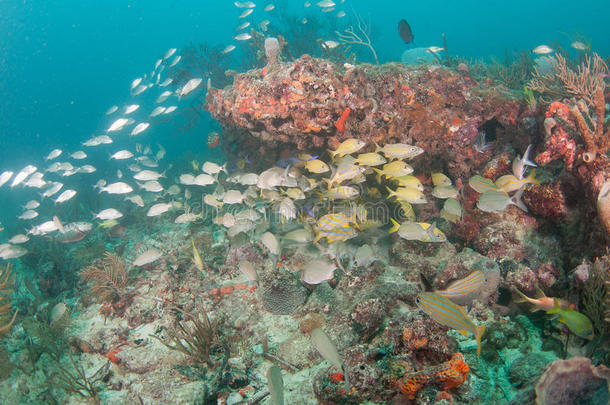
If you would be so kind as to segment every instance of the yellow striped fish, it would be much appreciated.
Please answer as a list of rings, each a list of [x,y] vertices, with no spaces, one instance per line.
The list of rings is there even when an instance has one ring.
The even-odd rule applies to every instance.
[[[199,271],[203,271],[204,267],[204,265],[199,253],[194,243],[194,239],[191,239],[192,243],[193,253],[193,260],[196,266],[196,267]]]
[[[437,294],[449,299],[454,302],[460,304],[467,303],[471,301],[479,295],[486,281],[486,278],[484,273],[478,270],[474,270],[464,278],[453,282],[445,289],[441,291],[436,291]]]
[[[425,151],[421,148],[416,146],[405,144],[400,143],[394,144],[386,144],[382,147],[375,143],[376,148],[375,152],[382,152],[387,158],[391,160],[398,159],[411,159],[419,155]]]
[[[357,231],[349,226],[344,228],[337,228],[330,230],[326,231],[326,230],[315,229],[315,237],[312,243],[316,243],[323,238],[327,238],[328,242],[332,243],[336,241],[343,241],[348,240],[357,236]]]
[[[469,183],[470,187],[479,193],[482,193],[486,191],[493,190],[497,192],[498,188],[492,180],[479,175],[475,175],[469,179]]]
[[[424,190],[423,184],[421,182],[418,178],[412,175],[406,175],[404,176],[396,177],[392,179],[398,181],[399,185],[402,187],[409,187],[418,189],[418,190],[423,192]]]
[[[340,184],[344,181],[353,179],[364,172],[367,168],[353,164],[349,165],[340,165],[336,170],[333,175],[330,179],[322,179],[328,183],[328,189],[330,190],[334,184]]]
[[[454,303],[448,299],[434,292],[427,292],[419,295],[416,300],[418,307],[436,321],[441,324],[457,330],[465,336],[469,332],[473,333],[477,343],[477,356],[480,356],[481,344],[481,338],[485,330],[485,325],[475,325],[466,312],[465,308]]]
[[[356,223],[356,217],[355,213],[350,218],[345,214],[341,212],[336,213],[330,213],[323,216],[318,220],[316,225],[319,230],[324,231],[329,231],[338,228],[345,228],[349,227],[350,223]]]
[[[502,176],[497,179],[495,183],[497,187],[507,193],[511,193],[520,189],[527,184],[533,184],[538,185],[539,181],[535,177],[535,168],[527,178],[519,179],[511,174]]]

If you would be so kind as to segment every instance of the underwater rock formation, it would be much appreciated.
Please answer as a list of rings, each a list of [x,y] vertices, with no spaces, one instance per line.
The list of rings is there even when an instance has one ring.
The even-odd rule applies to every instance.
[[[366,64],[342,67],[325,60],[312,58],[306,55],[292,62],[279,64],[273,69],[257,69],[235,75],[233,85],[222,89],[210,89],[207,98],[207,110],[226,127],[245,130],[264,141],[297,146],[301,150],[313,150],[325,147],[336,147],[340,141],[352,137],[378,143],[405,142],[422,147],[431,159],[442,156],[447,162],[449,173],[456,177],[468,175],[486,162],[489,156],[476,150],[474,144],[480,132],[486,130],[488,138],[510,137],[528,140],[528,111],[521,107],[522,102],[502,96],[491,84],[479,84],[463,73],[436,66],[409,67],[396,63],[374,66]]]

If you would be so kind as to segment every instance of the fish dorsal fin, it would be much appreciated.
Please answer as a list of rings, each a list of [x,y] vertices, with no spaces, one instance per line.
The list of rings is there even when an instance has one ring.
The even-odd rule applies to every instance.
[[[546,295],[538,285],[537,284],[535,288],[536,298],[540,299],[541,298],[546,298]]]

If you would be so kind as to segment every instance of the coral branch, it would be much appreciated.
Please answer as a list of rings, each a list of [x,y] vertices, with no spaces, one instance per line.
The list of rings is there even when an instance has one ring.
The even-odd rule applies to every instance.
[[[356,33],[356,32],[352,26],[349,27],[342,33],[335,31],[340,41],[346,44],[354,44],[363,46],[368,47],[371,51],[375,60],[376,64],[380,64],[375,50],[371,42],[369,35],[370,27],[363,23],[359,16],[356,14],[357,28],[360,34]]]
[[[9,331],[17,316],[17,310],[11,316],[11,303],[9,297],[13,290],[13,278],[11,275],[11,268],[10,264],[1,269],[0,270],[0,336],[1,336]]]

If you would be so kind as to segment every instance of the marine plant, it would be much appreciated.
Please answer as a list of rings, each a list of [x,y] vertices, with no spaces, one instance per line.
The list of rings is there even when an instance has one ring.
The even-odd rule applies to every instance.
[[[584,100],[591,107],[595,107],[595,94],[598,88],[605,88],[604,77],[610,74],[610,70],[605,62],[598,54],[594,53],[592,57],[586,56],[583,62],[574,70],[569,65],[569,61],[559,53],[553,57],[548,59],[553,69],[551,73],[542,73],[535,67],[532,79],[528,82],[527,87],[532,90],[538,93],[547,104],[551,99],[576,97]]]
[[[125,297],[128,278],[124,261],[119,256],[106,251],[104,258],[96,261],[80,273],[81,278],[85,281],[91,283],[91,290],[92,294],[104,302],[113,303]]]
[[[605,256],[597,258],[595,262],[589,266],[589,277],[583,286],[582,295],[582,312],[589,317],[592,322],[596,337],[595,342],[603,346],[608,340],[610,332],[610,257]],[[597,357],[603,354],[597,349],[593,354]],[[605,347],[606,351],[610,349]]]
[[[195,374],[202,378],[206,376],[206,370],[216,370],[215,376],[211,379],[206,377],[206,380],[211,381],[218,379],[226,365],[229,355],[228,345],[220,338],[218,322],[211,322],[209,318],[205,312],[200,312],[196,315],[172,304],[171,309],[177,313],[180,319],[177,319],[174,325],[165,331],[165,337],[151,335],[156,339],[171,350],[175,350],[184,354],[194,366],[190,374]]]
[[[357,29],[355,30],[353,25],[346,28],[343,32],[335,31],[335,33],[338,37],[340,42],[350,45],[359,45],[368,48],[372,54],[376,64],[380,64],[377,55],[371,41],[371,24],[364,23],[359,15],[355,14],[355,24]]]
[[[504,58],[504,62],[500,63],[497,59],[492,58],[492,63],[489,67],[489,73],[491,77],[498,81],[499,81],[509,88],[514,89],[518,89],[524,86],[527,82],[534,70],[533,60],[528,52],[524,51],[522,53],[511,55],[507,53]]]
[[[52,378],[52,383],[70,394],[75,394],[83,398],[97,398],[97,394],[101,389],[100,385],[109,373],[110,361],[106,361],[105,363],[92,373],[88,375],[82,364],[75,359],[71,350],[69,350],[69,365],[62,364],[61,359],[58,353],[52,352],[48,353],[55,364],[56,368]]]
[[[9,331],[16,318],[18,311],[13,312],[10,296],[13,291],[13,285],[14,279],[11,273],[11,265],[7,264],[4,268],[0,268],[0,337]]]

